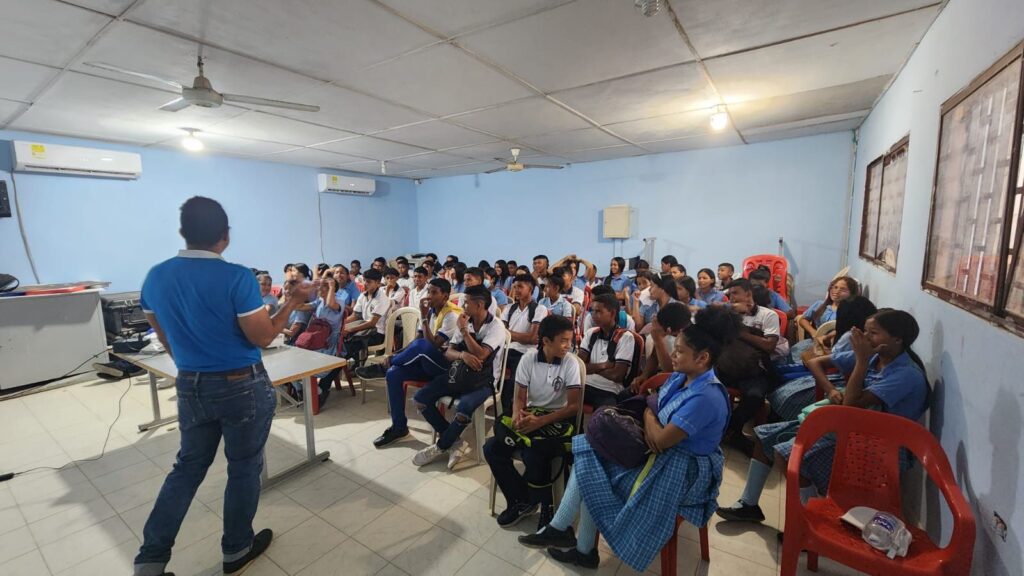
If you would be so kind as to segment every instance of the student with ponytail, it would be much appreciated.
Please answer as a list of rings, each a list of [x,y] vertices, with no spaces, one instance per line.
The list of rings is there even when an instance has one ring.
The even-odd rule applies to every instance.
[[[595,543],[598,529],[621,560],[637,571],[644,571],[672,534],[677,514],[696,526],[704,526],[715,508],[724,460],[719,444],[729,417],[728,395],[712,368],[725,345],[738,335],[740,319],[723,306],[698,311],[695,323],[684,328],[676,339],[672,359],[674,373],[649,402],[643,418],[643,428],[650,456],[645,466],[628,469],[598,455],[584,434],[576,436],[573,441],[574,467],[560,505],[550,523],[536,533],[518,537],[527,546],[548,548],[548,552],[556,561],[595,569],[600,561]],[[579,536],[575,537],[571,525],[579,516]]]
[[[926,411],[929,401],[929,388],[923,364],[910,347],[920,334],[917,322],[908,312],[891,309],[881,309],[866,321],[863,331],[855,327],[850,329],[850,350],[830,354],[829,363],[848,375],[845,389],[840,389],[827,382],[827,397],[831,403],[866,409],[875,409],[917,421]],[[776,453],[785,461],[790,457],[800,420],[755,426],[756,441],[744,491],[739,500],[730,507],[718,509],[718,515],[729,521],[761,522],[765,519],[758,503]],[[800,467],[801,500],[805,501],[827,491],[835,449],[835,440],[825,436],[806,451]],[[901,469],[908,469],[910,460],[901,455]]]

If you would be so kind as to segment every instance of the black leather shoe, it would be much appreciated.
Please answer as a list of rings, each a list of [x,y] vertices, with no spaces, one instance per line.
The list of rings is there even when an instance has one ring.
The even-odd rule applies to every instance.
[[[576,545],[576,540],[573,529],[571,526],[564,530],[558,530],[549,524],[538,532],[531,534],[520,535],[517,540],[525,546],[537,548],[574,548]]]
[[[382,448],[402,439],[410,436],[408,428],[402,430],[398,430],[393,427],[388,427],[382,435],[373,440],[373,445],[377,448]]]
[[[553,559],[559,562],[578,566],[589,569],[594,569],[598,568],[600,561],[599,553],[596,547],[590,552],[586,554],[581,553],[575,548],[564,550],[557,548],[549,548],[548,553]]]
[[[273,537],[273,532],[269,529],[264,529],[255,535],[249,552],[244,556],[235,561],[223,563],[223,570],[224,574],[235,574],[245,568],[268,548]]]

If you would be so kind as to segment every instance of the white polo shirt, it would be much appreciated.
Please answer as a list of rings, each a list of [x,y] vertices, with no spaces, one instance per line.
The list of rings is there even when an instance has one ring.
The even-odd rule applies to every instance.
[[[409,299],[408,306],[419,309],[421,300],[427,297],[429,292],[429,284],[425,284],[422,290],[418,290],[414,287],[410,288]]]
[[[591,313],[586,310],[584,318],[584,324],[583,328],[584,334],[595,327]],[[636,324],[634,320],[630,314],[626,314],[626,328],[630,330],[635,330]]]
[[[764,336],[777,336],[778,338],[774,351],[770,354],[772,359],[776,359],[785,356],[789,354],[789,343],[785,336],[781,334],[780,323],[778,315],[773,308],[762,306],[757,306],[756,312],[751,315],[740,315],[745,326],[761,330]]]
[[[458,331],[457,323],[459,314],[453,310],[450,304],[441,309],[444,315],[438,324],[438,312],[431,308],[429,313],[428,320],[429,326],[434,335],[442,335],[449,343]],[[421,327],[420,332],[423,332]]]
[[[537,348],[533,348],[522,357],[518,366],[515,378],[517,387],[528,389],[526,406],[554,411],[565,407],[567,403],[567,390],[581,388],[579,364],[574,354],[570,353],[563,358],[550,363]]]
[[[414,281],[412,278],[408,277],[403,278],[399,277],[397,281],[398,285],[410,291],[414,289]]]
[[[581,344],[580,349],[589,353],[589,363],[597,364],[611,361],[608,354],[608,345],[610,341],[601,337],[600,328],[595,327],[585,333]],[[635,344],[635,338],[629,333],[623,334],[616,345],[614,361],[617,363],[621,362],[631,365]],[[623,384],[614,382],[599,374],[587,374],[586,381],[588,387],[592,386],[596,388],[617,394],[621,392],[624,388]],[[592,350],[590,346],[591,336],[597,333]]]
[[[531,322],[529,315],[529,306],[521,309],[517,302],[510,302],[504,313],[504,318],[510,332],[528,333],[532,330],[531,324],[538,324],[549,314],[547,309],[544,305],[537,304],[534,315]],[[536,348],[536,344],[525,344],[513,341],[510,346],[510,349],[525,354],[528,350]]]
[[[495,317],[499,317],[499,313],[498,306],[496,300],[492,296],[490,305],[488,308],[488,313]],[[457,305],[465,311],[466,296],[463,292],[457,299]]]
[[[391,307],[391,301],[387,296],[383,287],[380,287],[372,297],[365,292],[360,295],[352,312],[358,315],[364,321],[369,321],[373,315],[379,315],[379,319],[375,327],[377,333],[384,334],[386,329],[386,321],[388,313]],[[358,334],[363,335],[370,334],[372,330],[364,330]]]
[[[493,367],[495,384],[500,378],[501,365],[500,367],[501,351],[505,342],[506,332],[505,328],[501,321],[489,314],[485,321],[478,334],[471,321],[468,325],[468,332],[481,344],[493,350]],[[450,345],[453,346],[464,341],[461,331],[457,330],[450,340]]]
[[[388,296],[392,303],[392,309],[397,309],[402,307],[405,305],[407,290],[399,285],[397,289]]]

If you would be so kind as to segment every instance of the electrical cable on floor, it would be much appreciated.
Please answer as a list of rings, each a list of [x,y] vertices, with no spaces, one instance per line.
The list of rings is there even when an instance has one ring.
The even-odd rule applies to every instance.
[[[109,352],[110,348],[107,347],[89,357],[78,365],[61,376],[53,379],[48,384],[19,392],[6,395],[0,397],[0,402],[10,400],[37,393],[46,391],[58,386],[65,384],[59,381],[74,374],[80,368],[90,361],[105,353]]]
[[[111,433],[114,426],[118,421],[122,414],[122,410],[123,400],[132,387],[134,377],[130,376],[127,378],[128,384],[118,400],[116,416],[108,427],[100,454],[96,456],[72,461],[59,467],[47,466],[39,466],[23,471],[0,474],[0,482],[4,482],[10,480],[15,477],[39,470],[47,469],[59,471],[69,466],[87,462],[96,461],[104,457],[108,446]]]
[[[14,174],[12,171],[10,176],[12,187],[12,195],[15,206],[15,210],[17,217],[19,230],[23,243],[25,252],[36,284],[41,284],[40,279],[30,247],[24,225],[24,221],[21,209],[21,204],[18,195],[18,190]]]

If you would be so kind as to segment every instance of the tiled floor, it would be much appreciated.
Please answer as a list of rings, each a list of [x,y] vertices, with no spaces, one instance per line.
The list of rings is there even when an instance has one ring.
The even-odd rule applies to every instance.
[[[272,527],[276,536],[268,552],[247,570],[246,576],[313,575],[545,575],[576,573],[550,560],[545,553],[519,546],[515,536],[534,527],[529,519],[514,530],[500,529],[488,512],[489,470],[471,462],[452,474],[440,462],[419,470],[410,463],[412,454],[430,438],[422,421],[412,420],[416,440],[377,451],[370,443],[388,424],[382,390],[371,389],[367,404],[336,390],[316,422],[317,448],[331,451],[331,460],[263,494],[255,527]],[[136,377],[122,404],[122,418],[114,425],[105,457],[56,470],[41,470],[0,484],[0,574],[7,576],[128,575],[140,541],[142,528],[163,479],[174,460],[179,435],[173,425],[139,434],[136,425],[152,418],[146,381]],[[0,402],[0,472],[66,464],[69,460],[96,457],[128,381],[109,383],[82,376],[76,385]],[[780,551],[775,534],[782,524],[782,478],[776,472],[770,480],[762,504],[769,518],[762,527],[740,529],[711,521],[711,564],[700,562],[696,528],[685,526],[680,533],[679,574],[766,576],[777,574]],[[226,477],[224,457],[218,457],[199,491],[180,532],[169,569],[181,576],[219,573],[222,500]],[[304,427],[300,409],[279,409],[266,450],[271,473],[303,459]],[[721,501],[731,502],[740,494],[747,467],[745,458],[729,452]],[[634,574],[602,544],[602,564],[597,574]],[[854,573],[822,559],[820,575]],[[164,411],[174,412],[173,388],[160,391]],[[657,558],[649,571],[659,572]]]

